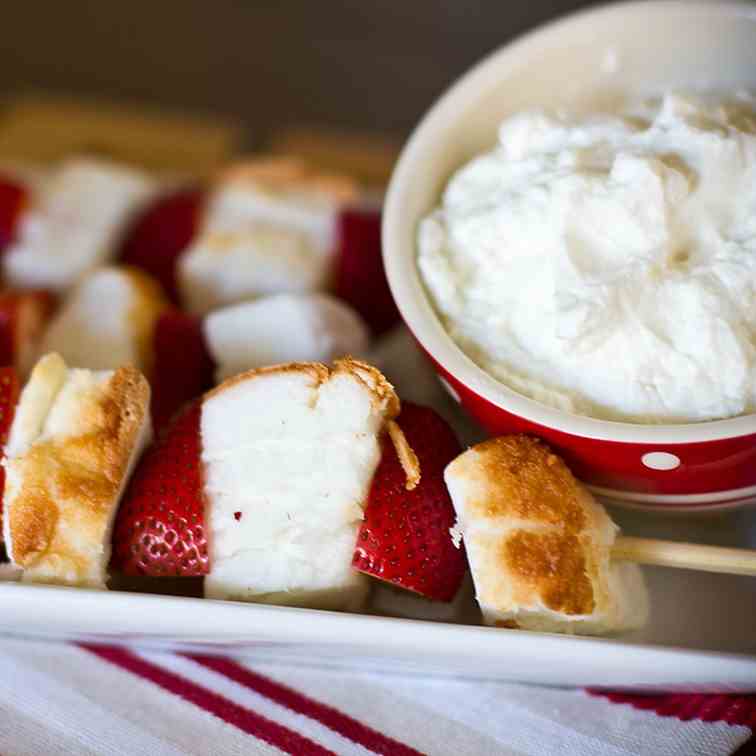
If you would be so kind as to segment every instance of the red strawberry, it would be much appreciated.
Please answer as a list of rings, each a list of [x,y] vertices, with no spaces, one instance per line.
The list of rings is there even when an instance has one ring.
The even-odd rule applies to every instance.
[[[180,408],[187,402],[196,398],[212,386],[214,365],[206,346],[200,318],[191,316],[176,310],[168,310],[160,316],[156,324],[153,339],[154,366],[152,372],[152,418],[155,431],[159,432]]]
[[[351,209],[343,211],[340,216],[336,268],[336,294],[354,308],[369,325],[374,335],[379,335],[399,322],[399,314],[390,291],[383,266],[381,242],[381,214],[376,211]]]
[[[8,438],[20,392],[20,381],[13,367],[0,367],[0,461],[3,456],[3,450]],[[2,542],[2,496],[5,480],[5,468],[0,465],[0,542]]]
[[[113,568],[128,575],[195,577],[208,574],[208,554],[204,523],[204,504],[200,430],[201,402],[195,402],[182,413],[158,440],[149,447],[134,473],[118,512],[113,533]]]
[[[0,365],[11,365],[21,372],[26,368],[34,345],[41,335],[43,329],[52,312],[54,301],[50,293],[42,291],[34,291],[22,292],[6,291],[0,293]]]
[[[0,177],[0,252],[15,239],[18,221],[27,202],[28,198],[27,192],[23,186],[12,180]]]
[[[173,302],[179,303],[176,285],[176,265],[178,258],[194,237],[198,224],[204,192],[197,188],[188,188],[160,198],[138,217],[127,234],[120,250],[120,261],[145,270],[158,279]]]
[[[358,537],[352,566],[362,572],[435,600],[451,601],[459,589],[466,570],[464,550],[454,547],[449,531],[455,521],[454,509],[443,478],[444,467],[462,451],[452,429],[434,410],[409,403],[402,403],[402,411],[397,422],[418,458],[421,476],[415,488],[407,491],[405,471],[389,438],[384,436],[382,458],[374,476]]]

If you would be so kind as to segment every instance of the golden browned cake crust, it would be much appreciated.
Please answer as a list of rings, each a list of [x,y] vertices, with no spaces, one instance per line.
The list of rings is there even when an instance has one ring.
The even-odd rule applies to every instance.
[[[517,589],[514,596],[526,602],[534,590],[538,592],[545,606],[554,611],[570,615],[586,615],[592,613],[595,607],[593,589],[588,573],[584,551],[586,545],[579,542],[579,536],[565,532],[536,532],[525,530],[515,530],[502,542],[500,558],[504,568],[515,578]]]
[[[344,373],[354,376],[359,380],[372,392],[375,409],[382,409],[387,420],[393,419],[399,415],[401,409],[399,398],[396,393],[393,386],[377,368],[365,362],[347,356],[335,361],[333,374]]]
[[[233,376],[227,379],[204,395],[203,400],[209,399],[238,384],[257,376],[288,373],[300,374],[304,372],[311,377],[315,386],[319,386],[329,378],[331,372],[328,366],[321,363],[313,362],[311,363],[290,363],[260,367],[248,370]]]
[[[294,190],[306,192],[342,204],[352,201],[358,196],[357,184],[347,176],[320,172],[303,160],[294,156],[262,156],[245,160],[234,164],[221,173],[218,178],[218,184],[238,183],[265,186],[278,191]]]
[[[306,373],[312,378],[314,387],[318,387],[339,373],[352,375],[370,391],[374,407],[383,413],[387,421],[397,417],[400,411],[400,401],[392,385],[378,369],[362,361],[349,357],[345,357],[335,361],[332,367],[319,362],[301,363],[289,363],[252,369],[229,378],[206,394],[202,400],[207,400],[229,388],[257,376],[288,373]]]
[[[414,490],[420,482],[422,473],[418,457],[409,444],[400,426],[394,420],[390,420],[387,425],[388,434],[390,438],[406,476],[405,490]]]
[[[101,553],[108,530],[131,459],[147,421],[149,389],[146,379],[135,368],[127,367],[116,370],[107,381],[91,388],[78,398],[79,432],[68,436],[35,442],[21,455],[6,462],[18,482],[8,512],[13,560],[24,569],[40,570],[42,581],[96,584],[93,554]]]
[[[495,485],[488,486],[483,497],[472,505],[484,517],[511,517],[551,525],[559,525],[571,532],[579,531],[586,525],[585,506],[581,501],[583,490],[565,464],[543,442],[528,436],[518,435],[495,438],[476,445],[477,458],[475,474],[480,476],[480,467],[489,480],[495,481]],[[456,473],[464,476],[464,466]]]
[[[615,530],[610,520],[564,464],[543,442],[524,434],[497,438],[478,444],[452,462],[447,469],[447,481],[453,489],[464,490],[464,500],[458,509],[481,603],[492,613],[516,613],[521,610],[536,611],[539,606],[567,617],[586,616],[605,609],[609,598],[604,576],[609,564],[609,547]]]

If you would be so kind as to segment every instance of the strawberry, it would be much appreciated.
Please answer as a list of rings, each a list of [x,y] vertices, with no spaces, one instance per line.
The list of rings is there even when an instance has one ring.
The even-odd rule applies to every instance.
[[[159,280],[171,300],[175,303],[179,302],[176,284],[176,262],[194,236],[198,225],[204,192],[197,188],[188,188],[163,197],[147,208],[135,221],[126,235],[119,254],[120,261],[145,270]]]
[[[14,181],[0,176],[0,252],[14,240],[19,219],[28,199],[27,193],[24,187]]]
[[[188,401],[195,399],[212,386],[214,366],[205,343],[201,319],[175,310],[168,310],[159,317],[153,335],[154,366],[152,372],[152,416],[154,429],[159,432],[179,409]]]
[[[208,574],[208,554],[204,523],[204,503],[200,430],[201,402],[195,402],[180,414],[161,437],[149,447],[139,464],[124,495],[114,526],[112,567],[128,575],[195,577]]]
[[[7,290],[0,293],[0,365],[11,365],[21,372],[26,368],[34,347],[52,311],[54,302],[51,293],[40,291],[15,292]]]
[[[399,314],[390,291],[383,266],[381,242],[381,214],[376,211],[350,209],[342,212],[339,217],[338,246],[336,264],[336,294],[354,308],[368,324],[376,336],[386,331],[399,322]]]
[[[459,588],[466,570],[464,550],[454,547],[449,530],[455,523],[454,509],[443,478],[445,466],[461,453],[461,448],[449,425],[432,409],[403,402],[398,424],[419,461],[421,478],[413,490],[407,490],[405,470],[389,438],[384,436],[381,461],[373,478],[358,537],[352,564],[359,571],[435,600],[452,601]]]
[[[13,367],[0,367],[0,461],[3,456],[3,451],[8,438],[20,392],[20,381]],[[2,539],[2,496],[5,480],[5,468],[0,465],[0,543]]]

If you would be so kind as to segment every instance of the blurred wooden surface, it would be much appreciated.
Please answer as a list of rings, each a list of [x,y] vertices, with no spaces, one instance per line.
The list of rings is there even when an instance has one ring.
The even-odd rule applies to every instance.
[[[432,101],[458,75],[487,53],[517,34],[553,16],[589,4],[572,0],[378,0],[374,3],[357,0],[159,0],[69,0],[57,3],[46,0],[4,1],[0,37],[0,97],[32,89],[102,96],[112,99],[157,104],[242,119],[250,146],[260,145],[276,129],[300,123],[386,133],[402,138]]]
[[[201,178],[210,175],[227,161],[235,152],[242,139],[243,127],[230,119],[197,118],[186,112],[167,112],[164,106],[153,111],[143,108],[132,109],[100,99],[72,99],[68,96],[22,95],[6,99],[0,112],[0,162],[17,160],[43,163],[56,160],[72,154],[85,154],[113,159],[169,175]]]

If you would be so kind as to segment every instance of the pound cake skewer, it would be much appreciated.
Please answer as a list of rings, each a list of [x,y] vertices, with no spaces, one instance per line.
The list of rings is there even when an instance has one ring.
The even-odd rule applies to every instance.
[[[574,477],[565,463],[541,441],[520,434],[491,439],[470,448],[446,466],[445,478],[457,515],[454,537],[464,541],[479,602],[486,624],[535,630],[601,634],[637,629],[645,624],[648,613],[648,600],[640,568],[634,562],[748,574],[755,574],[756,556],[753,552],[622,537],[606,511]]]

